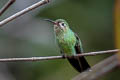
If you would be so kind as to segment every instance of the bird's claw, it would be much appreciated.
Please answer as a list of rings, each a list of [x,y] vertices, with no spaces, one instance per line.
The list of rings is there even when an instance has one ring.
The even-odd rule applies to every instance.
[[[62,54],[62,57],[65,58],[66,58],[67,55],[66,54]]]

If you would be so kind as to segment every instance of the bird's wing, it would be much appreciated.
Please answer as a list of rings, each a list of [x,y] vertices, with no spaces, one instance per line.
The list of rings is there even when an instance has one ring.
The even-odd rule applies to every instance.
[[[81,43],[80,39],[76,33],[75,32],[76,42],[75,46],[76,54],[81,53],[83,53],[82,43]]]
[[[83,55],[82,57],[78,57],[69,59],[68,57],[68,59],[70,63],[74,68],[80,72],[82,72],[90,68],[90,67],[85,58],[84,57]],[[76,55],[77,54],[83,53],[82,45],[80,39],[77,35],[76,33],[75,35],[76,39],[76,43],[74,47],[76,51]]]

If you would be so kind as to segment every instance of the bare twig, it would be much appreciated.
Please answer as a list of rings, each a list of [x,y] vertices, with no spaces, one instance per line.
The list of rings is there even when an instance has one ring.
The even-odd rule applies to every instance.
[[[20,11],[9,17],[0,22],[0,27],[5,24],[9,22],[22,15],[36,8],[49,2],[49,0],[42,0],[26,8],[21,11]]]
[[[9,0],[2,8],[1,10],[0,8],[0,17],[12,4],[16,1],[14,0]]]
[[[96,80],[101,76],[109,72],[118,67],[119,63],[117,57],[117,55],[114,55],[100,62],[91,68],[91,70],[88,70],[76,76],[73,80]]]
[[[77,54],[80,56],[93,56],[97,55],[106,54],[113,53],[120,52],[120,49],[113,49],[115,50],[110,50],[102,51],[94,52],[90,52],[82,54]]]
[[[60,56],[55,56],[41,57],[36,57],[22,58],[8,58],[0,59],[0,62],[10,62],[23,61],[38,61],[47,60],[51,60],[62,59],[75,57],[86,56],[91,56],[103,54],[114,53],[115,53],[120,51],[119,49],[114,49],[116,50],[108,50],[104,51],[92,52],[87,53],[79,54],[75,56],[64,56],[66,57]]]

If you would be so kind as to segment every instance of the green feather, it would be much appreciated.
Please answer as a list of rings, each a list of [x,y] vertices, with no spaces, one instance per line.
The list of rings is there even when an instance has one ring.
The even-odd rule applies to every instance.
[[[67,32],[62,34],[58,36],[56,36],[58,44],[59,44],[61,50],[65,53],[69,55],[72,55],[76,53],[74,48],[76,41],[76,39],[74,33],[70,30],[68,31]]]
[[[56,41],[57,41],[59,46],[62,53],[63,55],[63,53],[67,55],[74,55],[78,54],[83,53],[82,45],[80,40],[78,36],[70,29],[68,24],[65,20],[61,19],[57,19],[56,21],[47,20],[53,23],[54,25],[54,30],[56,37]],[[76,58],[71,58],[69,59],[68,57],[68,60],[73,67],[80,72],[81,72],[91,67],[89,65],[87,62],[84,57],[78,57]]]
[[[74,33],[69,27],[68,23],[64,20],[63,19],[59,19],[55,21],[58,22],[64,23],[64,27],[63,25],[64,28],[59,27],[62,25],[58,26],[55,25],[56,28],[57,26],[57,31],[55,28],[54,31],[55,29],[56,39],[57,41],[61,51],[67,54],[68,55],[75,55],[76,53],[75,49],[74,48],[77,41],[77,40]],[[62,30],[63,29],[65,30]]]

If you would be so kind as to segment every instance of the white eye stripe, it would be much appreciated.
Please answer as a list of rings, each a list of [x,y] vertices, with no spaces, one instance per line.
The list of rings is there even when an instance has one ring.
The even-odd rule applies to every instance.
[[[60,23],[60,25],[63,29],[65,27],[65,23]]]

